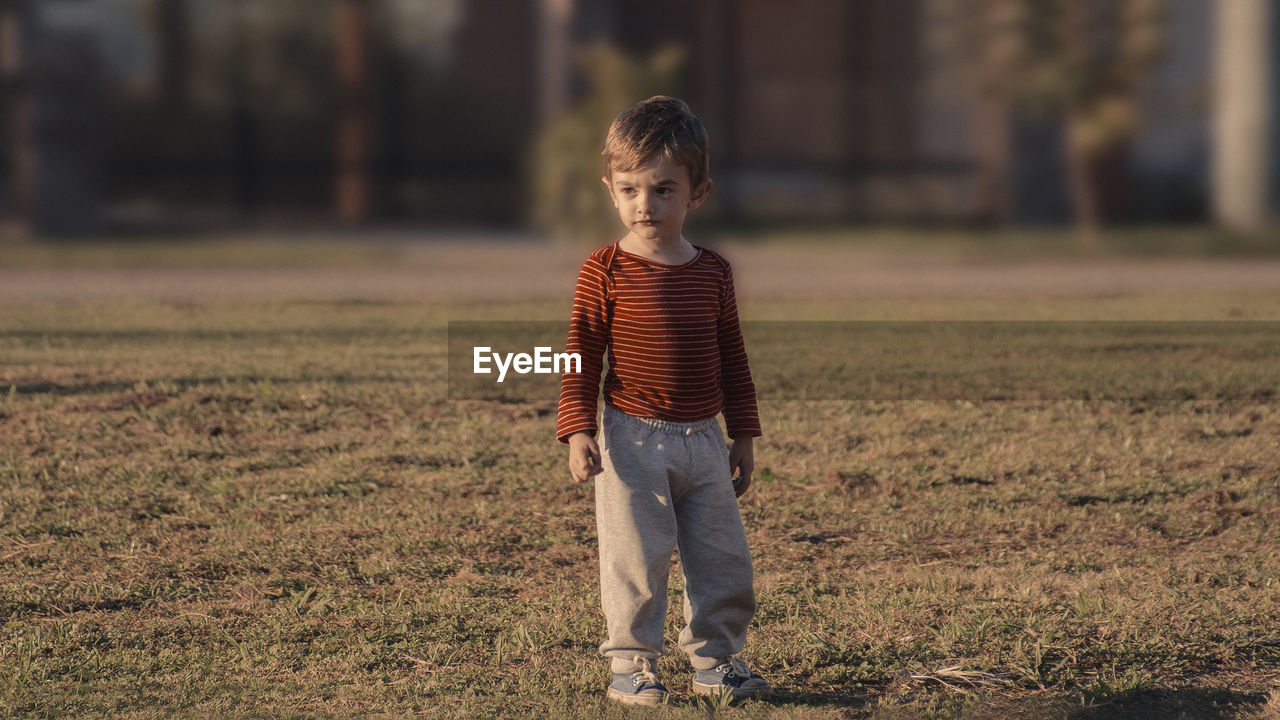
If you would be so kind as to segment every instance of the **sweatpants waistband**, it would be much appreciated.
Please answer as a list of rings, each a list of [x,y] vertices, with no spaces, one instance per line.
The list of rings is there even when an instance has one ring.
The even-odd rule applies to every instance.
[[[609,405],[605,405],[605,411],[615,413],[623,418],[637,422],[663,432],[675,435],[690,435],[716,425],[716,417],[689,422],[672,421],[658,418],[645,418],[633,416]]]

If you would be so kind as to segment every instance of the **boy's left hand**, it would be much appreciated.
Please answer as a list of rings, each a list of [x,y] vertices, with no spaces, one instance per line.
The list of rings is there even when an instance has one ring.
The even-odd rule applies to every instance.
[[[735,437],[730,448],[729,458],[730,472],[732,479],[735,495],[740,497],[746,493],[751,484],[752,474],[754,467],[753,436]]]

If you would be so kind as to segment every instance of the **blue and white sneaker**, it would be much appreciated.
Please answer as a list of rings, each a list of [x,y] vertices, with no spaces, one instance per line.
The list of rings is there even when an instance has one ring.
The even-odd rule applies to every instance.
[[[654,671],[652,662],[649,658],[637,657],[634,661],[638,669],[631,673],[615,673],[606,694],[608,699],[627,704],[655,706],[660,704],[667,698],[668,692]]]
[[[734,700],[763,697],[771,695],[773,690],[770,684],[761,676],[750,668],[747,663],[736,657],[730,657],[713,669],[695,671],[691,690],[698,695],[722,695],[727,694]]]

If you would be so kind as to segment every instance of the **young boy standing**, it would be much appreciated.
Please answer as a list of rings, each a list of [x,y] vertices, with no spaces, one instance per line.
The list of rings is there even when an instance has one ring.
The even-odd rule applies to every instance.
[[[737,657],[756,607],[751,561],[737,500],[751,485],[754,437],[761,435],[754,388],[739,325],[731,268],[719,254],[690,244],[681,234],[686,214],[703,203],[710,189],[708,139],[702,124],[683,101],[659,95],[627,109],[614,120],[605,143],[605,184],[628,234],[618,242],[588,256],[577,282],[566,351],[581,355],[581,372],[563,374],[557,421],[557,439],[569,445],[571,477],[580,484],[597,475],[595,493],[603,609],[609,636],[599,651],[611,660],[613,678],[606,697],[625,703],[655,705],[668,694],[655,672],[655,661],[663,653],[668,578],[673,547],[678,546],[685,576],[684,619],[678,643],[694,666],[693,692],[745,698],[770,694],[771,686]],[[603,427],[597,442],[597,397],[600,374],[606,357]],[[722,410],[732,444],[728,453],[716,417]]]

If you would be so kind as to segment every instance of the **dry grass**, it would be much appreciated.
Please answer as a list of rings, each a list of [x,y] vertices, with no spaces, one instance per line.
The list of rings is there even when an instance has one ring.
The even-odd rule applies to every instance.
[[[959,693],[971,693],[976,690],[1005,688],[1013,685],[1012,681],[999,675],[989,672],[974,670],[967,670],[957,664],[924,673],[912,673],[908,675],[911,680],[926,684],[935,683]]]
[[[567,481],[562,449],[552,441],[553,399],[524,403],[451,402],[445,394],[445,321],[457,317],[557,318],[563,303],[452,307],[415,302],[8,302],[0,318],[0,715],[17,717],[307,717],[364,716],[626,718],[640,712],[604,706],[590,489]],[[790,401],[764,386],[757,483],[742,504],[756,561],[760,607],[747,654],[780,688],[775,700],[728,709],[692,701],[683,658],[666,657],[659,666],[677,693],[665,717],[830,718],[1275,718],[1280,647],[1274,620],[1280,600],[1280,484],[1279,411],[1273,401],[1202,397],[1171,401]],[[1245,306],[1256,320],[1280,318],[1280,304],[1271,294],[1217,292],[1196,297],[1028,298],[1016,306],[1019,316],[1200,317]],[[1008,301],[919,299],[904,302],[744,304],[752,318],[997,317]]]
[[[1265,703],[1252,714],[1251,720],[1280,720],[1280,689],[1275,689],[1270,692]]]

